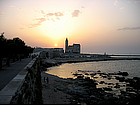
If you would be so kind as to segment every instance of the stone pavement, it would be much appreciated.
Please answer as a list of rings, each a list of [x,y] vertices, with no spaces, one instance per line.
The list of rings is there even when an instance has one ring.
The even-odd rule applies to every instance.
[[[17,61],[14,63],[12,63],[11,62],[10,67],[5,66],[5,67],[2,68],[2,70],[0,70],[0,90],[1,90],[16,76],[29,62],[33,59],[29,58],[25,58],[27,59],[22,59],[21,61]]]

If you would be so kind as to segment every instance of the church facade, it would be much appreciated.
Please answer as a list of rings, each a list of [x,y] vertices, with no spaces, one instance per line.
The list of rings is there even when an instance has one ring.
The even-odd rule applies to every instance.
[[[68,39],[66,37],[65,44],[65,53],[70,54],[80,54],[80,50],[81,48],[80,44],[76,44],[70,45],[68,43]]]

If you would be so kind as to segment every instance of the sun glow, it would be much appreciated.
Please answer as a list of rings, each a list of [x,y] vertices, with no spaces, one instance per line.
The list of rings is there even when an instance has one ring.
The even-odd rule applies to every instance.
[[[43,35],[47,36],[52,39],[54,40],[58,40],[63,38],[67,36],[72,33],[73,33],[74,29],[73,23],[72,22],[69,17],[65,16],[65,17],[60,18],[62,19],[52,19],[48,20],[41,25],[40,27],[40,31]]]
[[[59,45],[56,43],[53,45],[56,47]]]

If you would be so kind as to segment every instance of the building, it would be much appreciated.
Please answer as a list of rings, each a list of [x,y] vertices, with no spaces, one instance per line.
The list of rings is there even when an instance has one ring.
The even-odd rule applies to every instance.
[[[50,58],[50,59],[59,57],[63,57],[64,55],[64,49],[62,48],[35,48],[34,51],[34,53],[40,52],[41,59],[42,58],[46,59],[44,58]]]
[[[81,48],[80,44],[78,44],[68,45],[68,39],[66,37],[65,44],[65,53],[70,54],[80,54],[80,48]]]
[[[46,57],[48,58],[52,58],[63,57],[64,53],[64,52],[63,48],[48,48],[44,51],[46,51]]]

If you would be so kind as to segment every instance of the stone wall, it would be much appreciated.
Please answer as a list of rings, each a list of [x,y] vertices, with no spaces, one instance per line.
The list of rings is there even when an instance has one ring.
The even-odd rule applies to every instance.
[[[5,86],[5,88],[0,91],[0,104],[42,104],[42,92],[41,79],[40,62],[40,58],[38,57],[36,57],[12,80],[9,84]]]

